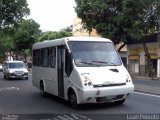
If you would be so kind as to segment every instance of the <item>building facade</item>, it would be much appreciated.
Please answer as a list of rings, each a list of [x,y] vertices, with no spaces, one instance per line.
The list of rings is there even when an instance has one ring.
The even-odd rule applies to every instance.
[[[85,30],[83,23],[82,25],[82,20],[81,19],[77,17],[78,18],[76,18],[73,20],[72,31],[73,36],[86,36],[86,37],[90,36],[95,37],[99,37],[99,36],[94,28],[93,30],[92,28],[92,32],[90,34],[89,32],[86,28]]]
[[[144,50],[143,44],[141,43],[130,43],[129,45],[128,43],[127,49],[127,53],[128,57],[127,64],[129,72],[134,74],[138,74],[142,76],[146,76],[148,71],[147,66],[147,59],[146,54]],[[152,65],[153,63],[153,68],[152,73],[153,71],[153,76],[158,77],[159,68],[158,59],[158,51],[159,47],[158,44],[158,40],[154,39],[154,40],[147,42],[146,45],[148,49],[148,51],[151,57]]]

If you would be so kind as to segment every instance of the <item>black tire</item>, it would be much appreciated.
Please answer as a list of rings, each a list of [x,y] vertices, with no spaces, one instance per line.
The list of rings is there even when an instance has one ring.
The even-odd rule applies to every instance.
[[[6,79],[6,75],[4,75],[4,79]]]
[[[10,80],[10,79],[9,75],[6,75],[6,79],[9,80]]]
[[[73,92],[73,91],[69,93],[69,102],[72,108],[77,109],[78,107],[79,106],[77,102],[77,98],[75,92]]]
[[[46,97],[46,92],[44,90],[44,86],[43,82],[40,82],[40,90],[42,97]]]
[[[122,105],[125,101],[125,99],[121,99],[123,100],[115,101],[114,104],[117,105]]]
[[[28,77],[26,77],[25,80],[28,80]]]

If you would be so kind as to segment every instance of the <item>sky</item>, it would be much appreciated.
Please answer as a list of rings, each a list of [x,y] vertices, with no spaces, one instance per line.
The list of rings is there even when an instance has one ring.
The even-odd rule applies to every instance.
[[[58,31],[71,25],[72,25],[74,17],[75,18],[76,18],[76,14],[74,8],[72,7],[75,7],[75,1],[73,0],[27,0],[29,9],[30,9],[30,14],[28,18],[32,18],[33,19],[39,24],[40,24],[40,29],[43,31]]]

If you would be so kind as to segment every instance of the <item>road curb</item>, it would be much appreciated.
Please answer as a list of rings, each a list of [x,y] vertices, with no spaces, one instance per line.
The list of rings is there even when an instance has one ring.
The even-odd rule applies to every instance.
[[[160,96],[160,94],[155,93],[151,92],[142,91],[138,90],[134,90],[134,92],[140,92],[141,93],[154,95]]]
[[[135,91],[141,91],[141,92],[153,94],[160,95],[160,88],[156,86],[145,85],[135,84],[134,83],[135,87]]]

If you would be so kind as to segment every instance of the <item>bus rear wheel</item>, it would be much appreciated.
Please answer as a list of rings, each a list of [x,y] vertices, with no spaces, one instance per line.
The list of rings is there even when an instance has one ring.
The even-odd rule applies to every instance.
[[[40,82],[40,91],[42,96],[45,97],[46,97],[46,92],[44,90],[44,86],[43,82]]]
[[[78,107],[77,98],[75,92],[73,92],[73,91],[69,93],[69,102],[72,108],[77,109]]]

